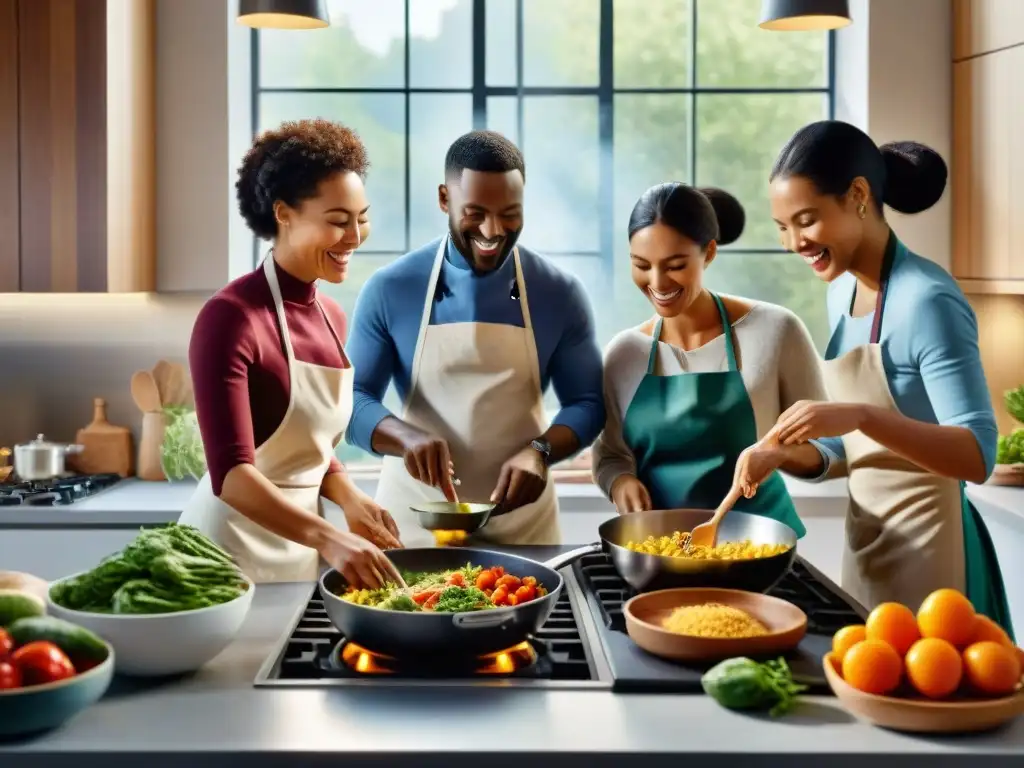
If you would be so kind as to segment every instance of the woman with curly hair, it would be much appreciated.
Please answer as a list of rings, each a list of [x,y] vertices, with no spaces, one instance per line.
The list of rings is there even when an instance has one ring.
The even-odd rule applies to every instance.
[[[309,581],[317,579],[320,557],[353,583],[373,588],[401,578],[378,546],[400,547],[397,529],[389,515],[358,489],[332,452],[345,432],[352,411],[353,370],[343,346],[347,320],[340,306],[316,290],[316,281],[343,282],[353,253],[369,235],[368,205],[363,182],[368,165],[365,148],[355,133],[340,124],[318,119],[286,123],[257,137],[241,164],[236,185],[239,210],[254,234],[273,243],[267,256],[256,270],[226,285],[205,304],[195,323],[188,352],[198,416],[208,468],[180,521],[198,527],[234,556],[244,572],[256,582]],[[323,518],[321,496],[343,508],[350,532],[338,530]]]

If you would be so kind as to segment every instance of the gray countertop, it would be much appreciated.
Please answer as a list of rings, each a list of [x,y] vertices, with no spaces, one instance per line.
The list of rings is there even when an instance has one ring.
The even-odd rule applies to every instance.
[[[703,695],[614,694],[607,691],[438,688],[254,688],[253,681],[259,668],[278,645],[312,590],[312,584],[258,586],[251,613],[237,641],[196,675],[158,683],[118,679],[105,698],[52,733],[19,744],[0,744],[0,764],[5,768],[57,768],[95,763],[106,768],[179,765],[295,768],[302,765],[389,766],[451,766],[453,758],[479,758],[485,766],[564,766],[567,757],[586,757],[588,768],[618,765],[631,758],[648,766],[679,766],[682,759],[704,765],[786,766],[862,767],[867,756],[875,766],[905,764],[907,757],[927,758],[929,767],[1019,765],[1024,748],[1024,718],[995,733],[953,739],[900,735],[857,722],[829,697],[809,697],[798,710],[779,720],[727,711]]]

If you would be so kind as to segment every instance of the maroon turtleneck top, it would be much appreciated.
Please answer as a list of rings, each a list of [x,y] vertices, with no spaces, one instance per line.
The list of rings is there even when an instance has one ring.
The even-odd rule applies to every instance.
[[[272,435],[284,418],[290,398],[290,381],[287,360],[270,289],[262,266],[226,285],[202,307],[193,329],[189,349],[189,364],[194,389],[197,415],[214,494],[220,495],[225,476],[235,465],[254,462],[255,450]],[[340,369],[348,364],[339,348],[346,336],[346,315],[337,303],[315,290],[316,286],[291,276],[275,263],[294,353],[298,361]],[[344,471],[343,465],[333,456],[327,474]]]

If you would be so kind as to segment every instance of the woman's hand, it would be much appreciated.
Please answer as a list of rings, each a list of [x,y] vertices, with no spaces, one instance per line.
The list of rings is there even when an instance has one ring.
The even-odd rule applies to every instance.
[[[350,585],[360,588],[377,589],[389,583],[404,585],[402,578],[396,567],[379,548],[363,537],[350,532],[339,531],[328,524],[325,528],[321,541],[317,547],[319,554],[330,566],[341,573]]]
[[[769,477],[771,473],[779,468],[785,457],[784,451],[775,443],[762,441],[751,446],[744,450],[737,459],[734,475],[734,487],[738,486],[744,497],[749,499],[755,495],[760,484]]]
[[[804,443],[812,439],[844,436],[861,428],[865,420],[865,406],[860,404],[808,401],[798,401],[783,413],[777,421],[774,431],[780,443],[786,445]]]
[[[364,538],[381,548],[402,548],[399,529],[390,514],[365,493],[358,492],[345,501],[342,508],[350,531]]]
[[[633,475],[625,474],[617,478],[614,482],[611,489],[611,498],[617,510],[620,515],[652,510],[653,505],[649,492],[641,481]]]

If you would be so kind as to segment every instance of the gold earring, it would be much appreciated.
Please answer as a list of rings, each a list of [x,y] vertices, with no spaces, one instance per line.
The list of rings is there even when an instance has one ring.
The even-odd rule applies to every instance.
[[[862,202],[857,209],[858,214],[861,219],[866,219],[866,205]]]

